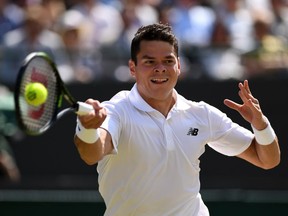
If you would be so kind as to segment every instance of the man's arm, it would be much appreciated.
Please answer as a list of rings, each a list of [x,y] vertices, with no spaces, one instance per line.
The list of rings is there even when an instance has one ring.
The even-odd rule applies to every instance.
[[[107,131],[101,128],[98,128],[99,132],[100,135],[98,140],[94,143],[87,143],[83,141],[76,135],[75,134],[74,141],[74,142],[80,155],[81,159],[87,163],[88,165],[92,165],[95,164],[102,159],[105,155],[110,154],[113,150],[113,146],[111,136]]]
[[[105,155],[109,154],[113,151],[113,147],[111,135],[105,130],[99,127],[104,121],[107,115],[105,108],[101,106],[100,102],[96,100],[88,99],[86,103],[90,104],[94,107],[94,111],[92,111],[88,114],[83,116],[78,116],[78,122],[76,128],[76,133],[74,137],[74,142],[81,157],[87,164],[91,165],[95,164],[102,159]]]
[[[280,163],[280,150],[278,140],[274,131],[267,118],[263,115],[258,99],[254,98],[250,90],[247,79],[243,83],[239,83],[239,95],[243,103],[244,104],[239,104],[233,101],[226,99],[224,100],[224,104],[230,108],[236,110],[244,119],[250,123],[254,131],[255,137],[252,141],[250,146],[242,153],[237,156],[255,165],[264,169],[270,169],[276,166]]]
[[[258,144],[255,138],[252,141],[251,145],[245,151],[239,155],[237,156],[255,165],[264,169],[270,169],[275,167],[276,166],[280,163],[280,151],[278,142],[277,137],[271,144],[267,145],[262,145]]]

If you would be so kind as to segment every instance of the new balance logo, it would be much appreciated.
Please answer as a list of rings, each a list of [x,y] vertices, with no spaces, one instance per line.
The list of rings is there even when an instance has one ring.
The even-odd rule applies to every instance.
[[[199,129],[197,128],[193,128],[191,126],[187,134],[189,136],[197,136],[198,134]]]

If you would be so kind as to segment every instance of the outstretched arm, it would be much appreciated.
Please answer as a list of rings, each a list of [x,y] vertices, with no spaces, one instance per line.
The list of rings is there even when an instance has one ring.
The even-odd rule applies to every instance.
[[[264,169],[268,169],[272,168],[276,166],[280,163],[280,150],[277,138],[267,118],[262,112],[259,102],[256,98],[254,98],[250,90],[249,85],[247,79],[243,83],[239,83],[239,95],[243,103],[244,104],[239,104],[235,102],[228,99],[224,99],[224,104],[230,108],[236,110],[244,119],[250,123],[253,128],[255,136],[249,148],[239,155],[237,156],[251,163]]]
[[[92,111],[88,114],[83,116],[78,116],[78,123],[76,127],[76,133],[74,139],[74,141],[81,158],[88,164],[91,165],[96,164],[100,160],[106,155],[112,152],[113,148],[112,141],[110,134],[105,130],[101,128],[99,128],[105,119],[107,114],[105,108],[101,106],[100,102],[96,100],[89,99],[85,102],[90,104],[94,107],[94,111]]]

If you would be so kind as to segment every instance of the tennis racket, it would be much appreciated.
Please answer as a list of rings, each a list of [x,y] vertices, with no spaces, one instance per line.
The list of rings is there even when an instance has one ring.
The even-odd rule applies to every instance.
[[[17,78],[14,93],[15,106],[16,118],[20,127],[26,134],[36,136],[45,132],[60,118],[65,114],[69,112],[74,112],[79,115],[84,115],[88,113],[93,109],[92,105],[87,104],[83,102],[76,101],[69,92],[65,86],[60,76],[55,63],[53,61],[45,52],[33,52],[27,56],[24,60],[17,76]],[[48,94],[46,101],[42,104],[38,106],[34,106],[27,103],[25,99],[25,86],[34,82],[42,83],[46,87]],[[68,106],[64,108],[63,99],[68,102]]]

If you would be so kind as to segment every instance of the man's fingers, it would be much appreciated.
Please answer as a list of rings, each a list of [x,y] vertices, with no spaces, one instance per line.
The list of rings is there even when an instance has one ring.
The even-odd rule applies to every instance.
[[[240,107],[240,105],[236,103],[235,102],[228,99],[225,99],[224,102],[224,104],[230,108],[238,111]]]
[[[239,83],[239,86],[240,90],[239,95],[244,103],[246,101],[247,103],[247,100],[251,99],[253,103],[258,104],[259,104],[259,102],[252,94],[249,87],[248,82],[249,81],[245,80],[244,85],[241,83]]]
[[[251,90],[250,89],[248,80],[244,80],[244,86],[248,93],[249,94],[251,94]]]

